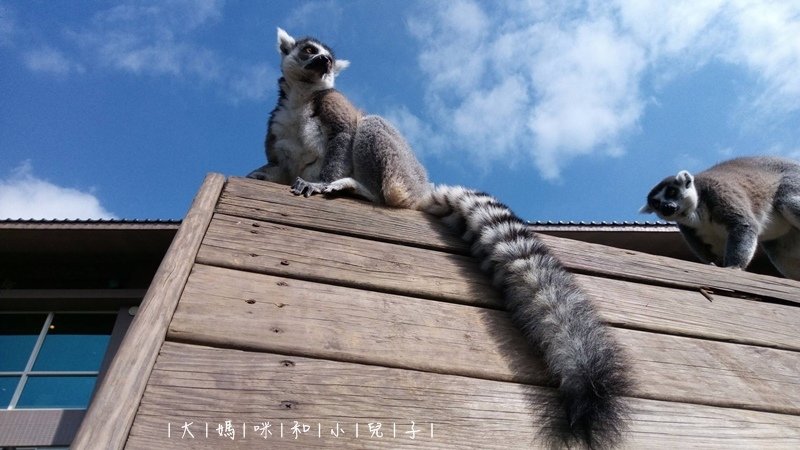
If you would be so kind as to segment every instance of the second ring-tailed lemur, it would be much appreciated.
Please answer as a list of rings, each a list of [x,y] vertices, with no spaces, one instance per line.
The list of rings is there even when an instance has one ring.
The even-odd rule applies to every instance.
[[[694,176],[685,170],[666,178],[654,187],[647,196],[647,203],[639,212],[655,213],[663,220],[676,222],[685,239],[698,258],[707,263],[742,269],[749,265],[759,243],[779,271],[786,277],[800,280],[800,163],[787,159],[771,157],[743,157],[720,163]]]
[[[617,344],[599,318],[589,298],[527,224],[504,205],[488,195],[460,187],[434,186],[428,182],[427,174],[400,133],[382,117],[362,114],[340,93],[333,88],[335,75],[348,64],[336,59],[328,47],[313,38],[295,39],[278,28],[278,42],[283,76],[279,81],[280,92],[278,104],[270,116],[266,144],[268,164],[252,172],[249,177],[292,184],[292,192],[299,195],[348,191],[380,204],[424,211],[438,216],[461,232],[484,269],[492,274],[494,285],[503,291],[505,303],[515,324],[520,328],[528,341],[542,352],[550,376],[557,383],[569,433],[590,446],[601,447],[613,444],[620,436],[626,409],[621,397],[628,393],[630,384],[625,361]]]

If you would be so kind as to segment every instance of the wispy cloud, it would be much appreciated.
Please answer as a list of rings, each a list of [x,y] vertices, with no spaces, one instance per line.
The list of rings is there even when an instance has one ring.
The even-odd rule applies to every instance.
[[[205,82],[220,79],[222,64],[215,53],[194,43],[193,33],[203,26],[221,18],[223,4],[222,0],[182,0],[169,2],[145,2],[127,3],[96,13],[87,27],[67,32],[84,51],[84,55],[91,55],[100,66],[140,74],[188,77]]]
[[[740,0],[683,0],[667,2],[632,0],[571,2],[494,2],[488,15],[482,4],[469,0],[419,4],[419,12],[408,19],[408,30],[421,46],[417,64],[426,76],[425,109],[418,117],[400,117],[412,127],[411,134],[424,131],[418,123],[433,123],[431,130],[443,148],[438,151],[470,151],[475,159],[513,161],[521,157],[530,158],[545,178],[556,179],[565,165],[577,156],[600,152],[614,156],[624,152],[626,137],[636,132],[649,101],[642,93],[645,78],[667,83],[676,76],[676,66],[684,73],[700,69],[711,61],[720,61],[740,68],[759,80],[756,90],[742,101],[761,114],[779,114],[800,110],[800,47],[796,38],[800,33],[800,4],[790,0],[767,2]]]
[[[762,112],[777,108],[779,112],[797,111],[800,107],[800,3],[791,0],[783,2],[761,2],[738,0],[733,3],[726,12],[731,18],[735,33],[732,39],[733,45],[727,46],[723,57],[732,63],[742,65],[758,77],[763,84],[756,95],[755,104]]]
[[[43,47],[25,52],[23,57],[26,67],[32,71],[48,73],[60,75],[66,75],[73,72],[80,73],[85,72],[85,68],[80,64],[69,59],[60,51],[47,47]]]
[[[113,214],[104,209],[97,198],[92,194],[75,189],[58,186],[35,176],[30,162],[24,162],[18,167],[5,179],[0,179],[0,219],[107,219],[116,218]]]
[[[335,34],[338,30],[343,13],[343,7],[332,0],[322,0],[305,2],[291,10],[281,26],[285,28],[290,34],[295,33],[302,33],[302,30],[308,30],[313,25],[315,36],[330,36]],[[319,19],[324,17],[324,21]]]
[[[62,76],[97,71],[117,71],[142,76],[175,78],[193,85],[208,86],[219,91],[222,96],[234,102],[263,99],[268,91],[266,79],[271,78],[268,89],[274,89],[277,72],[266,69],[262,63],[236,60],[200,43],[203,32],[223,19],[224,0],[174,0],[170,1],[129,1],[98,11],[84,23],[68,25],[48,42],[43,42],[43,33],[34,30],[26,32],[33,42],[41,41],[26,49],[21,39],[16,39],[24,65],[31,71]],[[5,38],[9,42],[20,32],[12,13],[0,4],[0,45]]]
[[[268,94],[277,91],[278,70],[265,63],[260,63],[239,68],[237,72],[231,75],[230,82],[230,95],[234,101],[253,100],[261,100],[266,98]]]

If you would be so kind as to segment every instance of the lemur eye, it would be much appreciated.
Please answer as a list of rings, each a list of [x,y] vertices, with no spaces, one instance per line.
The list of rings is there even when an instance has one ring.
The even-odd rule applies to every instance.
[[[672,187],[668,187],[666,191],[666,195],[668,198],[672,198],[676,197],[678,193],[676,188]]]
[[[317,49],[315,47],[311,46],[306,46],[303,50],[305,53],[311,55],[317,53]]]

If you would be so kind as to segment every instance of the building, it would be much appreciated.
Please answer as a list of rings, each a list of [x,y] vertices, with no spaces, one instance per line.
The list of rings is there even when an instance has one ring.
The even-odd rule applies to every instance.
[[[122,237],[70,238],[57,245],[34,233],[1,251],[30,262],[3,265],[8,282],[2,298],[4,310],[19,313],[38,302],[53,321],[64,304],[46,298],[27,303],[24,291],[49,278],[27,245],[54,253],[61,245],[89,251],[82,257],[66,256],[48,272],[63,270],[66,276],[54,275],[45,290],[102,289],[93,299],[77,301],[90,310],[117,314],[101,332],[112,344],[137,295],[111,295],[131,288],[145,299],[117,352],[98,368],[53,376],[100,377],[97,390],[75,439],[74,448],[255,448],[269,445],[311,447],[528,447],[542,445],[538,437],[549,411],[540,404],[553,395],[540,363],[509,322],[495,294],[462,243],[429,216],[412,211],[381,208],[352,199],[294,198],[284,187],[258,181],[210,175],[176,234],[177,223],[73,223],[77,228],[116,229]],[[764,275],[732,271],[675,259],[689,256],[673,227],[637,224],[538,224],[545,240],[596,302],[599,311],[629,355],[636,383],[627,447],[691,446],[714,447],[796,446],[800,443],[800,389],[797,385],[800,311],[800,283]],[[0,446],[65,445],[70,438],[57,424],[48,442],[7,439],[9,417],[37,424],[31,415],[50,414],[58,424],[80,422],[82,410],[25,410],[17,408],[0,413]],[[22,228],[51,227],[54,232],[70,224],[7,224]],[[11,229],[0,228],[0,243],[10,246]],[[25,373],[13,376],[41,376],[29,359]],[[89,264],[91,277],[74,268],[79,259]],[[670,252],[670,258],[637,251],[644,249]],[[153,278],[145,295],[138,280]],[[127,264],[134,277],[113,269]],[[47,338],[47,321],[39,330]]]
[[[154,221],[40,221],[0,220],[0,447],[66,445],[70,443],[82,419],[97,380],[101,379],[179,226],[178,222]]]

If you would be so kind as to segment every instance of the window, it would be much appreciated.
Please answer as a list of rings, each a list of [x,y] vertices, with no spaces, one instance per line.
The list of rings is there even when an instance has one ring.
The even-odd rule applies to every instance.
[[[117,316],[115,312],[66,312],[0,313],[0,409],[84,409],[88,406],[114,327]]]
[[[106,292],[72,291],[44,292],[5,291],[7,302],[0,302],[0,307],[18,305],[26,310],[0,309],[0,449],[30,449],[69,445],[82,421],[96,385],[102,378],[134,315],[141,296],[135,291],[118,294]]]

